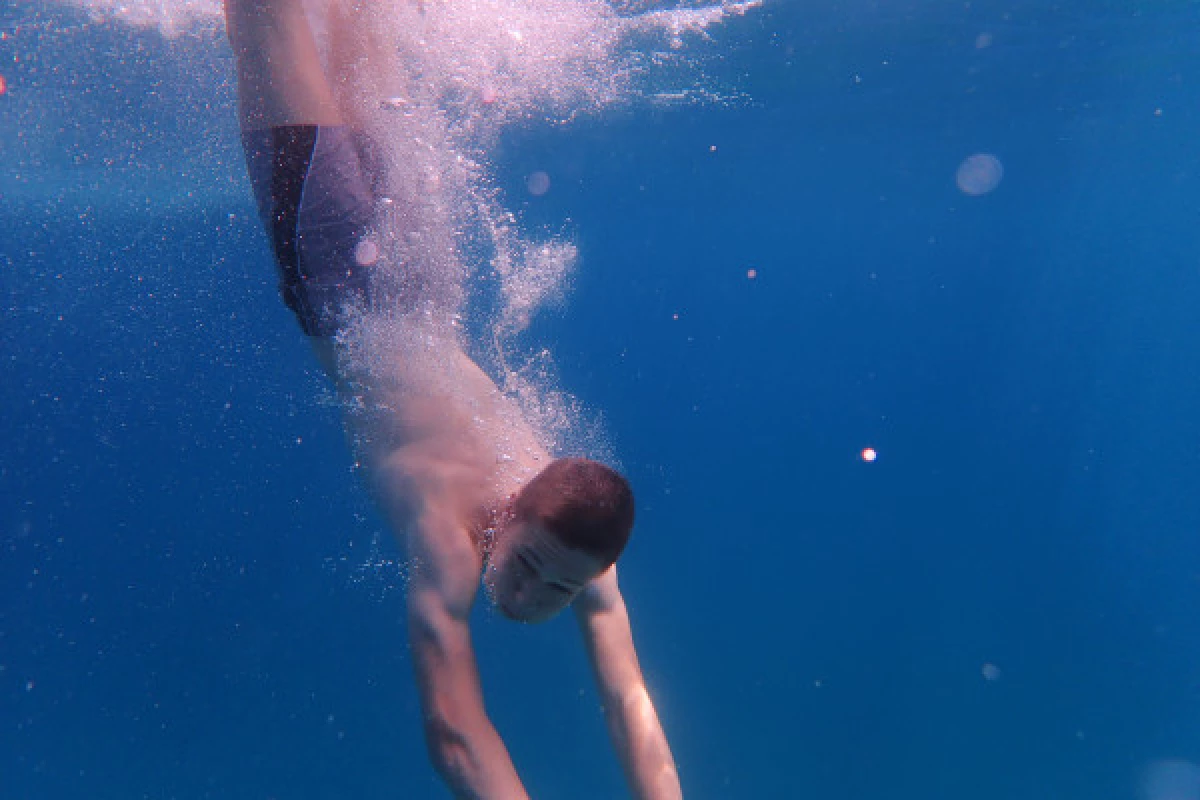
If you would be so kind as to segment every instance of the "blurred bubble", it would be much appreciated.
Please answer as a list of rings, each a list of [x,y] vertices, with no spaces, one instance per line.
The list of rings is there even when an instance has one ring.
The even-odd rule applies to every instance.
[[[371,266],[377,262],[379,255],[379,247],[373,239],[369,238],[363,238],[356,246],[354,256],[356,263],[360,266]]]
[[[542,196],[550,189],[550,177],[545,171],[535,171],[528,176],[526,180],[526,185],[529,192],[535,196]]]
[[[988,681],[997,681],[1002,677],[1002,673],[999,667],[994,664],[989,662],[982,665],[981,669],[981,673],[984,679]]]
[[[995,155],[984,153],[979,153],[970,156],[963,160],[956,171],[956,183],[959,189],[967,195],[976,196],[982,195],[992,191],[998,186],[1003,176],[1003,167],[999,159]]]
[[[748,279],[753,280],[757,278],[758,274],[756,269],[751,268],[747,270],[746,275]]]
[[[1138,793],[1139,800],[1200,800],[1200,766],[1181,759],[1164,759],[1149,763],[1143,772]]]

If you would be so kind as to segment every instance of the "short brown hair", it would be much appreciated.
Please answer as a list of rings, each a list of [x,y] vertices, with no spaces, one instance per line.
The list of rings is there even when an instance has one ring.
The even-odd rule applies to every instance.
[[[607,564],[613,564],[627,543],[634,522],[634,501],[632,491],[626,479],[610,467],[595,461],[579,458],[556,459],[532,479],[517,496],[513,509],[516,517],[538,522],[545,529],[559,538],[567,547],[585,552]]]

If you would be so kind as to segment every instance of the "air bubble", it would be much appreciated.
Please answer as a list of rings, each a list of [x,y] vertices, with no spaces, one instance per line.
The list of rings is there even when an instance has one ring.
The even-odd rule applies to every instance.
[[[535,171],[528,176],[526,180],[526,186],[529,193],[535,196],[541,196],[545,194],[549,191],[551,183],[549,175],[543,171]]]
[[[379,247],[373,239],[369,238],[364,238],[358,242],[354,252],[355,262],[360,266],[366,267],[374,265],[378,261],[379,255]]]
[[[959,189],[964,193],[971,196],[978,196],[989,193],[995,189],[1003,178],[1004,170],[1000,160],[994,155],[986,153],[979,153],[970,156],[963,160],[956,171],[956,183]]]

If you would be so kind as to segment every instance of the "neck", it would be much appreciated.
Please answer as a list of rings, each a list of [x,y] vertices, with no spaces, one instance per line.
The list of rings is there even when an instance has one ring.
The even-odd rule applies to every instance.
[[[472,537],[484,558],[485,565],[490,555],[497,539],[512,516],[516,495],[512,493],[500,503],[480,509],[478,523],[471,528]]]

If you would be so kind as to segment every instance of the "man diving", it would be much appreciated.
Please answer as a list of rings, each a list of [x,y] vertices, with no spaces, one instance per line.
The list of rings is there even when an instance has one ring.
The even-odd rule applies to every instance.
[[[240,122],[249,176],[278,267],[281,292],[334,383],[375,412],[345,417],[378,504],[414,566],[406,597],[408,631],[430,760],[456,797],[512,800],[528,797],[507,750],[486,712],[468,622],[481,582],[494,605],[509,619],[530,623],[545,621],[569,606],[574,610],[596,678],[610,736],[635,798],[681,798],[676,766],[640,670],[615,565],[633,527],[634,499],[626,479],[606,465],[584,459],[554,459],[544,450],[514,404],[450,337],[431,346],[437,358],[424,361],[386,352],[372,354],[377,359],[396,361],[383,381],[338,359],[334,337],[348,325],[345,308],[370,300],[371,232],[375,219],[377,169],[371,144],[356,126],[354,109],[342,107],[322,66],[314,37],[301,0],[225,0],[227,30],[236,60]],[[352,23],[352,11],[333,12]]]

